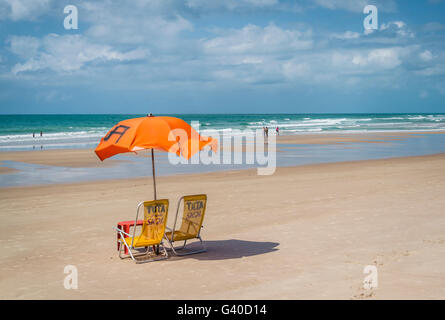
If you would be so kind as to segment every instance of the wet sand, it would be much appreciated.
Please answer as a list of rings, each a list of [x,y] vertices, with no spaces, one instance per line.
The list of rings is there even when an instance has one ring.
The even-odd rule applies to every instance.
[[[5,160],[51,166],[72,167],[104,167],[114,165],[118,160],[110,159],[102,163],[97,157],[93,150],[89,149],[52,149],[50,150],[17,151],[12,151],[0,152],[0,161],[5,161]]]
[[[54,149],[50,150],[12,151],[0,152],[0,162],[7,160],[42,165],[68,167],[105,167],[114,165],[122,160],[108,159],[102,162],[99,160],[92,149]],[[383,143],[402,139],[415,136],[419,134],[445,134],[445,132],[382,132],[378,133],[344,133],[334,134],[326,133],[279,136],[276,137],[276,144],[336,144],[360,142],[361,143]],[[127,156],[147,156],[146,150],[136,153],[126,153]],[[242,148],[234,149],[237,151],[245,151],[245,144]],[[278,147],[277,152],[281,151]]]
[[[0,167],[0,174],[7,174],[16,172],[19,171],[13,168],[4,167]]]
[[[438,131],[434,132],[422,132],[420,131],[416,132],[412,131],[413,132],[386,132],[364,133],[343,133],[333,134],[329,133],[307,134],[280,136],[277,137],[277,143],[284,144],[331,144],[354,143],[382,143],[400,140],[424,134],[445,134],[445,132]]]

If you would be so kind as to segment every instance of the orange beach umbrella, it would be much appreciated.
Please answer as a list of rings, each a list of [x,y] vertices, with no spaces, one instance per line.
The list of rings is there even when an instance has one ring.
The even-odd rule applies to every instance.
[[[156,201],[156,187],[154,157],[154,149],[175,153],[188,159],[208,145],[216,152],[217,146],[217,140],[209,137],[202,137],[186,122],[179,118],[163,116],[149,116],[124,120],[116,124],[101,140],[95,151],[96,154],[102,161],[119,153],[134,152],[147,149],[151,149],[154,192],[154,198]]]

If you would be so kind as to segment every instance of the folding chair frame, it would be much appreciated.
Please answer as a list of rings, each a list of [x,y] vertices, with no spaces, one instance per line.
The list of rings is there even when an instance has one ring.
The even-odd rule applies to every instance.
[[[130,258],[138,264],[143,263],[164,260],[168,258],[168,253],[162,241],[158,244],[163,250],[162,256],[158,258],[152,259],[141,260],[137,260],[136,257],[143,256],[147,255],[150,251],[150,247],[145,247],[146,251],[142,253],[138,252],[136,254],[132,252],[133,250],[137,251],[137,248],[134,247],[134,242],[136,231],[136,225],[134,225],[133,230],[133,235],[131,235],[118,228],[114,227],[112,228],[120,234],[120,238],[119,240],[121,243],[119,250],[119,257],[122,259]],[[144,203],[144,201],[138,203],[136,216],[135,221],[138,221],[138,216],[140,208]],[[128,245],[124,238],[125,236],[132,237],[131,245]],[[128,250],[129,255],[122,255],[122,251],[124,244]],[[166,237],[164,232],[163,238],[168,240]]]
[[[176,256],[182,256],[206,252],[207,250],[200,235],[201,229],[203,228],[202,224],[201,226],[196,237],[194,238],[184,240],[184,243],[182,247],[174,247],[174,236],[176,225],[179,211],[180,207],[181,201],[183,201],[186,196],[182,196],[179,200],[178,202],[175,219],[173,227],[173,229],[166,227],[167,230],[171,232],[171,239],[169,239],[166,235],[165,238],[168,242],[170,246],[171,247],[167,249],[171,249]],[[193,239],[197,239],[199,240],[202,248],[194,251],[182,252],[178,253],[177,251],[182,250],[184,249],[188,240],[192,240]]]

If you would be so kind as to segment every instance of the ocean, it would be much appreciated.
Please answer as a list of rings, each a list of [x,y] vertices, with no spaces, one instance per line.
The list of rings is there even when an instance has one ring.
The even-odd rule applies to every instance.
[[[280,134],[289,135],[311,133],[386,132],[397,131],[445,131],[445,114],[416,114],[409,114],[175,114],[169,115],[181,118],[188,122],[199,121],[201,134],[205,135],[215,130],[221,133],[236,134],[238,130],[255,130],[267,126],[274,132],[275,127],[280,127]],[[0,151],[67,148],[93,148],[114,124],[125,119],[146,116],[142,114],[110,114],[106,115],[93,114],[89,115],[0,115]]]

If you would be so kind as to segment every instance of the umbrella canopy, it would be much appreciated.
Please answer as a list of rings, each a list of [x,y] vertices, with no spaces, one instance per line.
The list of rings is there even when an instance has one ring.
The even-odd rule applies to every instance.
[[[173,152],[188,159],[194,154],[209,144],[216,153],[217,144],[217,140],[212,138],[202,137],[186,122],[180,118],[161,116],[149,116],[139,118],[127,119],[116,124],[101,140],[95,151],[97,155],[102,161],[119,153],[133,152],[148,149],[156,149],[168,152]],[[184,137],[188,140],[185,144]]]
[[[139,118],[127,119],[116,124],[101,140],[95,151],[96,154],[102,161],[119,153],[134,152],[146,149],[151,149],[154,192],[154,198],[156,201],[156,187],[154,157],[154,149],[175,153],[188,159],[208,145],[209,145],[215,153],[217,149],[217,140],[209,137],[202,137],[186,122],[179,118],[162,116],[149,116]]]

